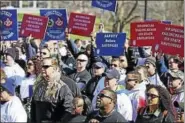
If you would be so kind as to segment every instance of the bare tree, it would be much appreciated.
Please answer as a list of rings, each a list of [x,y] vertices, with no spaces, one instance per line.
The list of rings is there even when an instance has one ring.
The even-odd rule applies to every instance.
[[[122,32],[126,24],[130,23],[131,21],[137,18],[139,18],[142,16],[138,15],[133,15],[133,14],[136,9],[138,4],[138,0],[135,0],[135,2],[127,14],[125,11],[124,6],[126,5],[125,2],[126,1],[120,1],[116,3],[118,4],[115,12],[115,21],[112,28],[112,32]]]

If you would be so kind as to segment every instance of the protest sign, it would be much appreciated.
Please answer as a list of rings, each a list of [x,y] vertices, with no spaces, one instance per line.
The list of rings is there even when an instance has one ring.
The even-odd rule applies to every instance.
[[[116,7],[117,3],[116,5],[116,0],[92,0],[92,6],[95,7],[100,8],[106,10],[115,12]]]
[[[17,10],[13,9],[9,10],[6,9],[6,10],[1,9],[0,12],[0,19],[1,17],[0,22],[1,37],[1,41],[5,41],[18,40],[17,24]]]
[[[137,22],[131,23],[130,34],[131,32],[131,44],[129,45],[134,46],[153,46],[151,45],[156,44],[157,36],[156,37],[157,31],[157,26],[159,22],[157,21],[147,21],[145,22]]]
[[[67,20],[66,9],[41,9],[40,11],[40,15],[43,16],[45,16],[49,18],[49,20],[45,36],[44,40],[48,41],[49,40],[64,40],[65,38],[65,29],[67,26]]]
[[[158,45],[155,46],[155,51],[162,51],[164,53],[172,55],[177,55],[177,54],[182,57],[184,57],[184,27],[180,26],[164,24],[159,24],[158,35]]]
[[[126,33],[97,33],[96,38],[96,43],[97,47],[95,53],[95,55],[100,56],[119,56],[124,54],[124,45],[126,38]]]
[[[77,35],[86,36],[90,36],[92,32],[94,27],[95,19],[96,17],[92,15],[83,14],[79,13],[71,13],[70,16],[68,28],[69,29],[69,33]]]
[[[46,17],[34,15],[24,14],[23,19],[21,26],[20,32],[20,36],[25,37],[29,37],[27,36],[33,35],[31,36],[37,39],[43,39],[45,34],[46,28],[47,28],[48,18]]]

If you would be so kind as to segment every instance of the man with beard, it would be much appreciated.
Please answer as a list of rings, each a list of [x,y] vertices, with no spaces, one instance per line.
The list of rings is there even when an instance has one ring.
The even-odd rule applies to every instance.
[[[101,123],[99,122],[103,123],[110,122],[114,123],[119,122],[127,122],[123,116],[115,110],[115,106],[117,102],[117,96],[115,92],[107,88],[106,88],[102,90],[98,96],[97,101],[97,105],[96,103],[98,110],[96,111],[94,111],[90,114],[89,115],[87,119],[86,118],[86,122],[92,123],[96,122],[97,123]]]

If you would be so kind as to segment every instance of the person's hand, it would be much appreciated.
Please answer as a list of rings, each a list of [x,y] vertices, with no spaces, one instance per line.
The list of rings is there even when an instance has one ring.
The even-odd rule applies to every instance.
[[[91,123],[101,123],[96,119],[92,119],[88,122]]]
[[[184,112],[178,112],[177,119],[177,123],[184,123]]]
[[[165,54],[161,52],[157,52],[156,56],[157,60],[160,60],[164,55]]]

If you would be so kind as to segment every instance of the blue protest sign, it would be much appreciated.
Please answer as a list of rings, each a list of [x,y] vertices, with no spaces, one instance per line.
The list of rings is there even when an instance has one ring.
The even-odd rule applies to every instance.
[[[47,16],[49,18],[48,25],[44,40],[48,41],[49,40],[64,40],[65,38],[65,30],[67,26],[67,18],[66,9],[41,9],[40,11],[40,15],[43,16]]]
[[[116,5],[116,0],[92,0],[92,6],[94,7],[101,8],[102,9],[111,11],[115,12],[116,7],[117,3]]]
[[[17,10],[13,9],[9,10],[5,9],[7,10],[2,10],[1,8],[0,13],[0,19],[1,17],[0,22],[1,37],[1,41],[5,41],[18,40],[17,22]]]
[[[124,54],[124,45],[126,38],[126,33],[98,33],[96,36],[96,42],[97,48],[95,50],[95,55],[98,56],[119,56]]]

